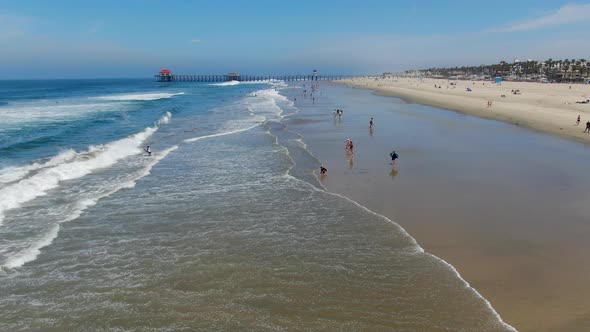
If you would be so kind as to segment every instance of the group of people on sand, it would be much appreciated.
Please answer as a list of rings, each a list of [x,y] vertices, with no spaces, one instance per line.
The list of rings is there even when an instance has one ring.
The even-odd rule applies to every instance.
[[[586,123],[586,127],[584,131],[584,133],[590,133],[590,121],[587,121]],[[581,121],[581,117],[579,114],[576,121],[576,125],[577,127],[580,123]]]

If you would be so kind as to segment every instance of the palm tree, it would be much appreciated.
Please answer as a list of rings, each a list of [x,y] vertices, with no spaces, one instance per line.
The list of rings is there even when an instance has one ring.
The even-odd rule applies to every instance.
[[[586,78],[586,76],[588,72],[588,65],[586,59],[583,59],[583,58],[579,60],[581,64],[581,75],[582,79]]]

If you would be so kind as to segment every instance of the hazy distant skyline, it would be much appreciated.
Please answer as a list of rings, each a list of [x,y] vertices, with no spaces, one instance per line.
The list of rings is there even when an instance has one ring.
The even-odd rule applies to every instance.
[[[474,65],[515,59],[590,58],[589,30],[590,26],[590,2],[546,1],[455,1],[449,4],[441,1],[299,1],[295,2],[269,1],[95,1],[0,1],[0,79],[33,78],[149,77],[165,66],[178,73],[273,72],[309,72],[314,67],[325,73],[376,73],[434,66]]]

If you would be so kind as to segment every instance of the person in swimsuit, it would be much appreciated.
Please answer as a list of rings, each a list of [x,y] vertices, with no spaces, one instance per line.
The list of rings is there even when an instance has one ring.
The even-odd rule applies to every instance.
[[[368,127],[373,128],[374,122],[373,117],[371,117],[370,122],[370,126]]]
[[[320,174],[322,175],[326,175],[328,170],[322,165],[320,167]]]
[[[149,155],[147,156],[151,156],[152,152],[151,153],[151,149],[149,145],[143,150]]]

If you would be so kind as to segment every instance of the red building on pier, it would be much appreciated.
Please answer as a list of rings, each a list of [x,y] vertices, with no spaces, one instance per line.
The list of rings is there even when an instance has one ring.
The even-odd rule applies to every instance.
[[[171,71],[169,69],[165,68],[159,71],[159,81],[164,82],[168,81],[168,82],[173,80],[173,76]]]

